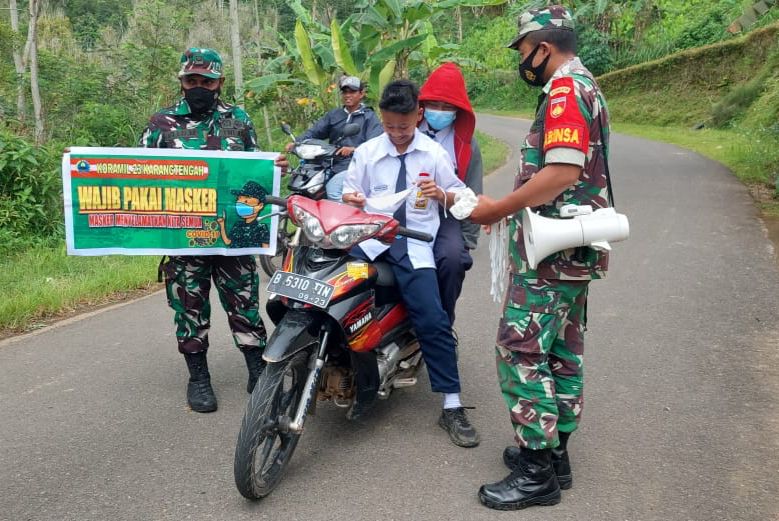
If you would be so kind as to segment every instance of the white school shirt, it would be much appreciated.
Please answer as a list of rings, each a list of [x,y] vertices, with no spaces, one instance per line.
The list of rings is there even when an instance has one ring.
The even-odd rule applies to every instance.
[[[394,193],[400,168],[399,152],[384,132],[379,136],[371,139],[360,145],[355,151],[344,181],[343,193],[361,193],[368,197],[382,196]],[[443,147],[415,128],[415,136],[405,152],[406,178],[406,187],[410,188],[417,182],[420,172],[427,172],[437,185],[448,191],[466,186],[455,175],[451,160]],[[439,226],[439,207],[437,201],[429,199],[424,209],[415,208],[416,192],[412,192],[406,200],[406,227],[436,236]],[[412,265],[415,269],[426,268],[435,268],[433,249],[433,243],[407,238],[408,254]],[[360,243],[361,248],[372,261],[390,247],[373,238]]]

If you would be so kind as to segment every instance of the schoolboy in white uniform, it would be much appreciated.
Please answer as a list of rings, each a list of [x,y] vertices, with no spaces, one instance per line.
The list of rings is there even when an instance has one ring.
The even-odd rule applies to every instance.
[[[448,191],[466,186],[455,175],[450,158],[440,145],[416,129],[422,115],[418,100],[418,86],[407,80],[397,80],[386,86],[379,104],[385,133],[361,145],[356,149],[344,182],[343,201],[360,207],[365,207],[366,199],[401,192],[416,185],[423,197],[417,197],[416,188],[393,215],[403,226],[435,236],[439,225],[439,204],[451,205],[455,195]],[[375,240],[365,241],[353,250],[352,255],[372,260],[380,259],[390,264],[421,346],[433,392],[444,392],[444,404],[439,424],[448,434],[454,444],[465,447],[477,446],[480,438],[469,422],[460,401],[460,386],[454,340],[450,331],[449,319],[441,304],[431,243],[399,237],[389,246]],[[352,417],[360,417],[368,411],[375,400],[358,392],[358,398],[352,409]],[[422,172],[429,174],[429,180],[419,181]]]

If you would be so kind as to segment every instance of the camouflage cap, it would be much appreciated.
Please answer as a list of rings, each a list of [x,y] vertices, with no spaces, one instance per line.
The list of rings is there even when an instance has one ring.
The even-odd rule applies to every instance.
[[[219,53],[213,49],[205,48],[188,48],[182,55],[180,60],[181,68],[177,77],[182,77],[188,75],[201,75],[210,78],[218,79],[222,77],[223,62]]]
[[[574,23],[570,13],[564,6],[558,5],[543,7],[544,8],[531,9],[521,14],[518,20],[518,34],[511,43],[507,46],[508,48],[517,49],[521,41],[528,33],[540,30],[554,29],[563,30],[574,30]]]
[[[247,181],[241,190],[230,190],[233,195],[241,196],[241,195],[255,198],[264,203],[267,193],[265,189],[258,183],[253,181]]]

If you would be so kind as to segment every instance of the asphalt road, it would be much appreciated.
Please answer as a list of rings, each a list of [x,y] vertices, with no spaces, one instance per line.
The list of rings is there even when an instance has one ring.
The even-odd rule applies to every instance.
[[[357,428],[346,421],[342,409],[324,405],[310,421],[283,482],[269,498],[257,503],[246,502],[234,488],[232,470],[234,445],[246,398],[243,358],[230,342],[224,316],[216,302],[209,360],[220,407],[215,414],[190,413],[184,402],[186,368],[175,347],[171,317],[161,293],[0,344],[0,519],[5,520],[356,520],[475,520],[498,519],[570,520],[779,520],[779,331],[779,275],[773,252],[747,192],[723,167],[679,148],[617,135],[613,140],[612,172],[617,208],[631,218],[631,239],[615,246],[609,278],[592,284],[587,338],[586,405],[582,427],[570,440],[575,482],[558,506],[532,509],[519,513],[500,513],[481,507],[475,494],[480,484],[504,477],[500,454],[513,437],[496,382],[493,346],[499,308],[489,297],[488,241],[483,240],[458,309],[464,401],[477,408],[469,414],[483,437],[476,449],[456,448],[436,425],[441,399],[431,393],[426,379],[380,403],[373,422]],[[526,122],[480,115],[478,127],[516,146],[526,129]],[[510,190],[517,157],[513,154],[507,166],[486,180],[485,190],[496,197]]]

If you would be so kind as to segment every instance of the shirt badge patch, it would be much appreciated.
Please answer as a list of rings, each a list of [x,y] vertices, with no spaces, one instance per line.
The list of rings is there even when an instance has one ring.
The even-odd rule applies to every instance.
[[[552,118],[559,118],[565,111],[567,97],[557,98],[551,99],[550,104],[550,114]]]

